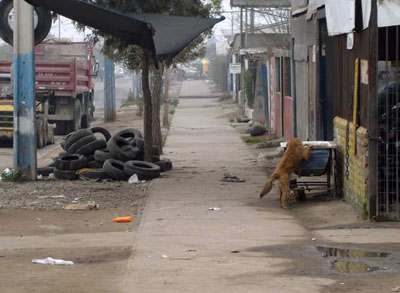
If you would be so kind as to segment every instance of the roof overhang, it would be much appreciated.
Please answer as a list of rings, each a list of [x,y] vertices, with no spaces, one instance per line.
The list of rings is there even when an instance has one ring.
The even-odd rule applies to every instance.
[[[231,0],[230,4],[232,7],[249,8],[260,8],[264,7],[269,8],[290,8],[291,6],[291,1],[289,0]]]

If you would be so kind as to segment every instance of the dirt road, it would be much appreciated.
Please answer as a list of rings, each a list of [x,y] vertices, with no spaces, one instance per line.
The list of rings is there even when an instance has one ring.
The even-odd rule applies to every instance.
[[[186,81],[181,89],[183,96],[176,111],[166,144],[165,155],[174,161],[174,170],[143,188],[147,197],[128,184],[96,185],[98,190],[94,192],[93,187],[83,184],[51,186],[31,184],[16,186],[0,185],[0,198],[4,199],[4,208],[0,210],[0,272],[1,292],[159,292],[354,292],[395,292],[400,285],[400,223],[376,223],[363,221],[349,205],[339,200],[331,200],[325,196],[312,198],[301,204],[296,204],[287,211],[280,209],[275,188],[263,201],[257,197],[267,175],[276,165],[280,158],[262,162],[257,162],[258,152],[242,142],[239,132],[228,123],[236,105],[229,101],[220,101],[216,98],[200,98],[194,93],[197,89],[204,95],[212,94],[203,81]],[[82,195],[85,201],[91,199],[100,202],[100,210],[70,212],[56,208]],[[116,124],[105,124],[112,132],[123,126],[141,127],[141,119],[134,116],[134,107],[120,110]],[[48,256],[76,261],[76,265],[67,267],[36,265],[30,259]],[[247,180],[242,183],[220,182],[225,171]],[[114,216],[133,216],[133,223],[117,224],[110,221]],[[12,210],[14,200],[21,192],[23,201],[18,203],[18,210]],[[53,198],[39,198],[50,194],[66,196]],[[45,200],[47,204],[34,203]]]

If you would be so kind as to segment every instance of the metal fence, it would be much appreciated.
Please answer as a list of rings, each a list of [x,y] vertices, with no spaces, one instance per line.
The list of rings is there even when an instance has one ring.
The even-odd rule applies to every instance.
[[[395,219],[400,220],[400,207],[399,203],[400,197],[400,65],[399,26],[382,28],[379,32],[379,50],[378,73],[378,96],[379,134],[380,138],[378,160],[378,177],[377,216],[380,218]]]

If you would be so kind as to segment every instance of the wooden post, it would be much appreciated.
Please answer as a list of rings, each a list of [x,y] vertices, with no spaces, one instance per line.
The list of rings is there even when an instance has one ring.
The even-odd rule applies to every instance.
[[[357,123],[357,117],[358,99],[358,95],[359,67],[359,58],[355,58],[355,68],[354,87],[353,107],[353,142],[354,140],[353,147],[353,154],[357,154],[357,143],[356,139]]]

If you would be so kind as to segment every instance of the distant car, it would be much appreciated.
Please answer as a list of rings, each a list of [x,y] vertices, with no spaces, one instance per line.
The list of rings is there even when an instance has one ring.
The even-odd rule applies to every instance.
[[[184,76],[185,80],[194,80],[201,79],[201,74],[198,70],[191,68],[185,68],[184,71]]]
[[[116,68],[115,71],[115,78],[123,78],[125,76],[124,71],[122,68]]]

